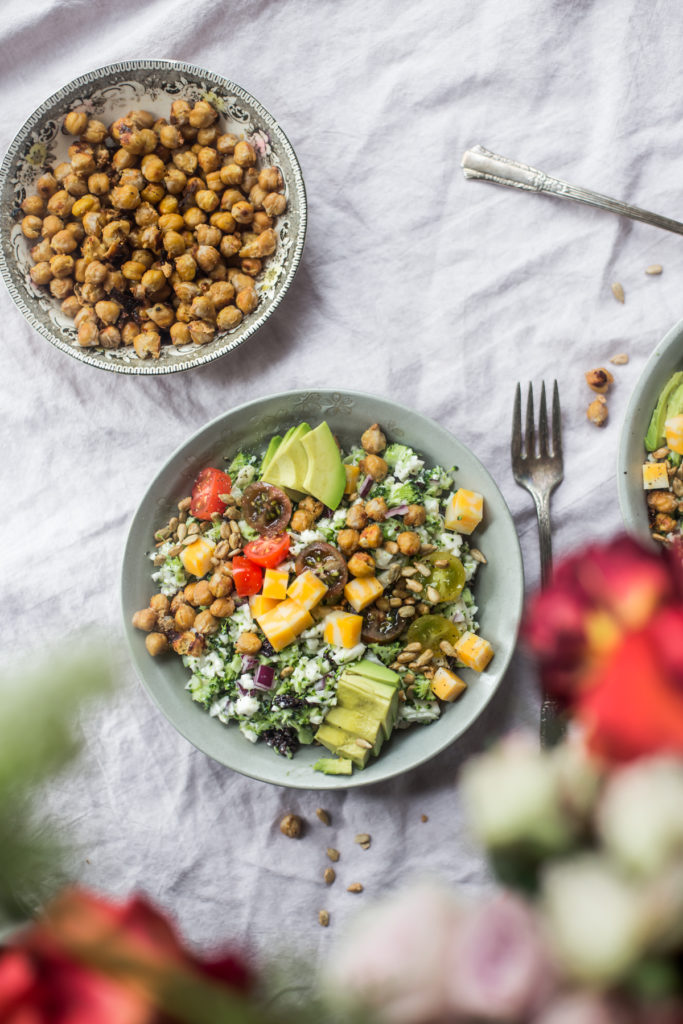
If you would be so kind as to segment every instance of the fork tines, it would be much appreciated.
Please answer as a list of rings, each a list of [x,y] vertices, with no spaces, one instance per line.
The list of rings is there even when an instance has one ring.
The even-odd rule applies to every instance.
[[[551,431],[552,451],[549,447],[548,417],[545,384],[542,382],[538,424],[538,454],[536,450],[536,430],[534,416],[533,385],[529,383],[525,417],[525,434],[522,438],[521,393],[521,386],[517,382],[514,404],[511,449],[512,457],[519,460],[533,459],[537,457],[562,457],[561,415],[557,380],[553,384],[553,389]]]

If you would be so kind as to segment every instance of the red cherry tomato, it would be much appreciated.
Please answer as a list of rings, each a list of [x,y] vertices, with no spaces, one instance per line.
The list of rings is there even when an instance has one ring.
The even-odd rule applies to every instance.
[[[231,490],[231,479],[227,474],[217,468],[209,467],[202,470],[198,475],[193,486],[190,510],[191,515],[202,520],[210,520],[212,515],[217,512],[222,513],[225,509],[225,502],[221,500],[220,495],[229,494]]]
[[[257,593],[262,589],[263,575],[262,569],[247,558],[242,556],[234,556],[232,560],[232,568],[234,585],[237,595],[241,597],[249,596]]]
[[[245,556],[258,565],[267,568],[274,568],[286,559],[290,546],[290,537],[287,533],[282,535],[274,537],[263,536],[247,544],[244,549]]]

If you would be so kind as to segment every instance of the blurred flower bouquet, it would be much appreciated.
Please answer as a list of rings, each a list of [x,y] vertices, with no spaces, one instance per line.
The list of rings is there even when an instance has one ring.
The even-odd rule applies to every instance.
[[[373,908],[344,937],[326,969],[326,984],[338,999],[372,1008],[381,1020],[399,1024],[484,1021],[544,1024],[680,1024],[683,1020],[683,571],[680,553],[652,553],[628,538],[592,547],[558,565],[552,583],[530,603],[525,629],[526,641],[538,659],[544,686],[564,699],[576,723],[568,740],[551,751],[540,751],[535,740],[512,736],[464,767],[461,787],[473,832],[488,850],[494,870],[506,889],[483,903],[468,905],[449,891],[430,884],[416,887]]]

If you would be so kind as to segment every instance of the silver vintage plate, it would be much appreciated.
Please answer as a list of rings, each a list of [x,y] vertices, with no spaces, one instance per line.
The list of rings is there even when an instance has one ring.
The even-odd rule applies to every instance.
[[[277,307],[288,290],[301,258],[306,230],[306,198],[302,174],[291,144],[273,117],[246,90],[215,73],[181,62],[161,60],[136,60],[109,65],[78,77],[46,100],[29,118],[13,141],[0,169],[0,272],[14,301],[31,326],[60,350],[91,365],[131,375],[169,373],[208,363],[230,351],[257,331]],[[17,217],[21,201],[34,190],[33,183],[50,166],[68,160],[68,147],[74,140],[61,130],[64,115],[74,108],[85,110],[108,125],[132,109],[145,109],[167,118],[171,103],[180,97],[192,102],[205,98],[220,111],[220,127],[252,142],[263,162],[277,164],[283,175],[288,207],[277,221],[278,247],[256,280],[260,303],[233,331],[218,333],[209,345],[176,347],[164,344],[159,360],[140,359],[131,346],[113,350],[80,348],[77,343],[74,323],[61,312],[59,301],[30,281],[30,244],[22,234]]]
[[[259,780],[295,788],[330,789],[360,786],[394,777],[426,761],[454,742],[481,714],[501,682],[515,647],[523,603],[523,573],[520,549],[512,517],[501,494],[489,473],[468,449],[438,424],[387,399],[350,391],[317,390],[283,393],[260,399],[227,412],[205,426],[174,452],[152,481],[132,520],[122,566],[122,606],[124,626],[135,667],[149,695],[174,726],[194,745],[224,765]],[[271,436],[305,420],[313,425],[325,419],[346,448],[358,443],[362,431],[378,421],[391,441],[406,443],[423,454],[429,464],[457,468],[457,483],[484,495],[484,519],[473,540],[489,560],[478,572],[474,589],[482,635],[492,643],[496,655],[482,674],[463,669],[469,688],[455,704],[445,705],[439,721],[396,731],[377,759],[351,777],[326,776],[312,770],[312,763],[327,752],[318,745],[302,747],[291,761],[275,753],[264,743],[251,744],[234,724],[225,726],[194,702],[185,687],[190,674],[176,655],[151,658],[145,649],[145,635],[130,625],[135,610],[146,607],[154,591],[148,554],[154,547],[153,534],[176,510],[177,502],[188,493],[199,470],[208,465],[221,466],[240,449],[264,450]]]

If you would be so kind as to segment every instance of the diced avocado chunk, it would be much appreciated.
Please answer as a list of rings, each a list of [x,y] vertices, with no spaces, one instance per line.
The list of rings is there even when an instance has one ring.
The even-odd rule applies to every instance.
[[[314,430],[307,432],[301,440],[302,445],[306,452],[308,459],[307,469],[305,477],[299,486],[303,490],[312,495],[332,509],[337,509],[342,499],[346,484],[346,475],[338,446],[327,423],[323,421]]]
[[[323,722],[319,727],[314,738],[334,754],[342,755],[350,758],[357,767],[362,768],[367,762],[370,750],[355,743],[356,737],[348,733],[343,729]]]
[[[670,411],[669,403],[674,394],[683,383],[683,370],[673,374],[661,392],[656,406],[653,412],[645,439],[645,446],[648,451],[654,451],[665,444],[664,423],[669,417],[677,414]]]
[[[265,473],[276,451],[283,440],[282,436],[278,435],[271,438],[262,462],[261,469],[261,477]]]
[[[398,714],[398,691],[383,684],[361,677],[349,678],[342,676],[338,683],[337,692],[338,705],[355,710],[360,710],[373,714],[383,713],[382,721],[385,738],[389,739]]]
[[[338,705],[329,709],[325,717],[325,723],[333,725],[343,729],[352,736],[361,738],[372,744],[372,755],[377,757],[384,740],[384,724],[388,714],[388,709],[378,715],[374,714],[371,706],[366,709],[352,709]]]
[[[353,764],[350,758],[322,758],[314,763],[313,769],[328,775],[344,775],[351,776],[353,771]]]
[[[306,475],[308,460],[307,452],[303,447],[301,440],[311,429],[307,423],[301,423],[284,437],[274,454],[261,478],[266,482],[284,488],[291,488],[298,491],[302,490],[301,483]]]
[[[398,673],[388,668],[382,664],[367,659],[363,659],[353,663],[352,670],[354,674],[360,675],[398,687],[400,682],[400,677]]]

